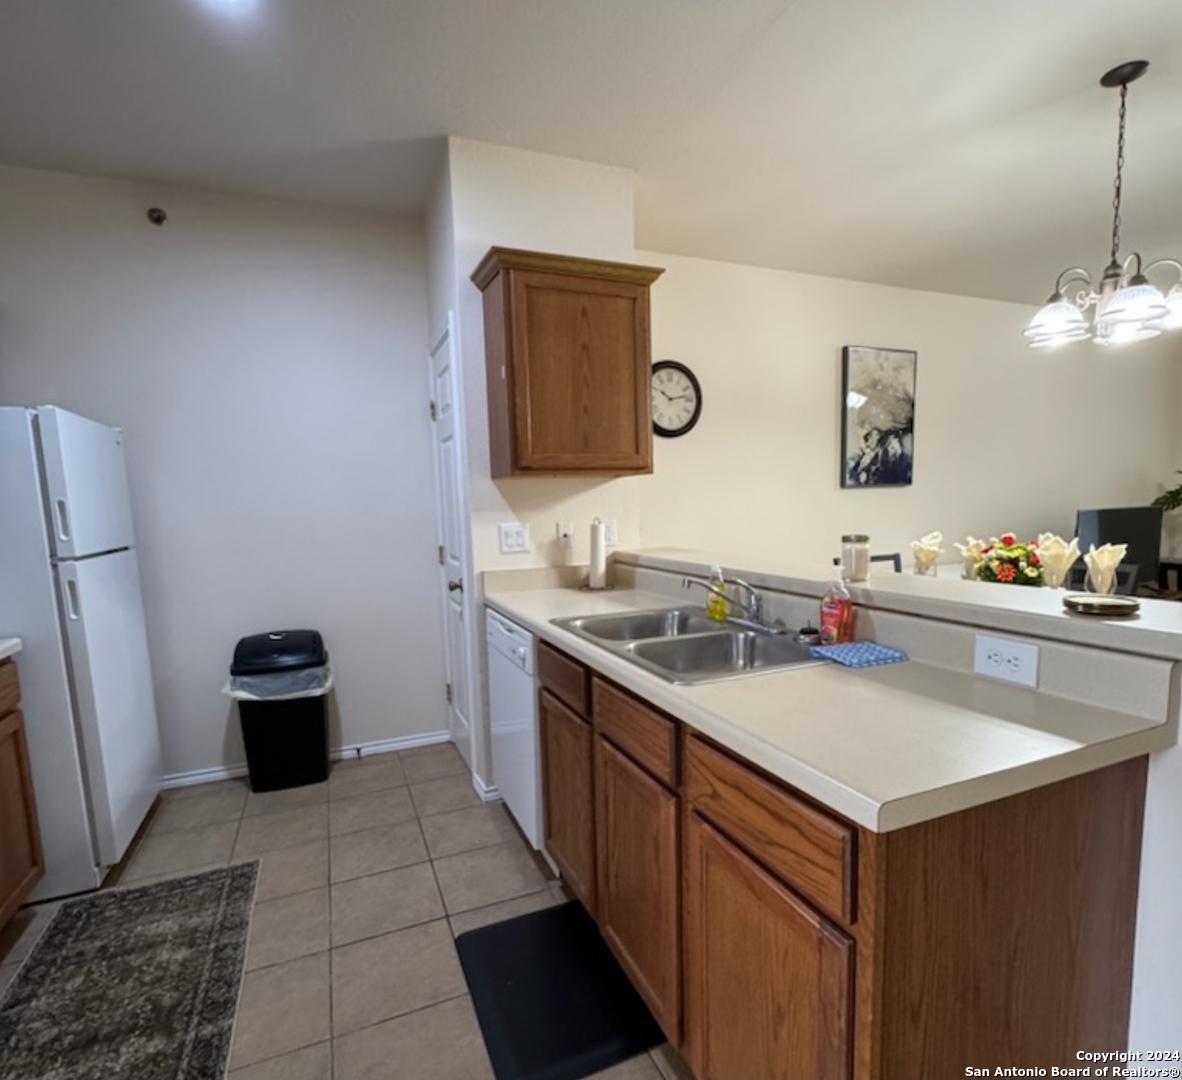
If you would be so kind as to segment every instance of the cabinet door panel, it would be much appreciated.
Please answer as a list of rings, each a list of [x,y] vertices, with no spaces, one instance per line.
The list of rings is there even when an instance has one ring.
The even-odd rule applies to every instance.
[[[512,339],[516,454],[517,467],[526,470],[647,470],[651,463],[651,421],[649,355],[648,287],[551,274],[514,271]]]
[[[0,716],[4,716],[15,710],[20,700],[20,688],[17,667],[14,661],[10,660],[0,661]]]
[[[593,915],[596,909],[596,895],[593,784],[593,735],[590,723],[578,716],[547,691],[539,692],[539,718],[541,730],[546,849],[561,870],[568,884]]]
[[[598,877],[598,914],[601,932],[672,1043],[680,1043],[680,959],[678,799],[607,740],[596,737],[596,773]]]
[[[0,928],[20,905],[43,874],[43,864],[22,714],[17,710],[0,718]]]
[[[686,831],[685,936],[685,1020],[687,1049],[697,1080],[801,1080],[848,1080],[851,1070],[853,945],[848,938],[695,813],[688,813]]]

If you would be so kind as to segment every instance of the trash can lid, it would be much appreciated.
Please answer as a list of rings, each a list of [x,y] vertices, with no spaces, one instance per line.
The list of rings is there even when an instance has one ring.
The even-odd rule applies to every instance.
[[[236,646],[230,671],[231,675],[236,676],[295,670],[327,664],[327,656],[321,634],[314,630],[283,630],[243,637]]]

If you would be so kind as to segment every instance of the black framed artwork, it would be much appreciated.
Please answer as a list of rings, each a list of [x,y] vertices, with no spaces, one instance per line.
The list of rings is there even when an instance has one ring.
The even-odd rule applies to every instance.
[[[914,451],[914,431],[917,352],[861,346],[845,346],[842,355],[842,378],[841,487],[848,488],[905,486],[912,484]]]

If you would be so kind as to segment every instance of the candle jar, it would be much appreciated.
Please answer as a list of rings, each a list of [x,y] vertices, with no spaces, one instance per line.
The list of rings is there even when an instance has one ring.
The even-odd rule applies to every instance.
[[[842,549],[841,560],[842,578],[849,582],[862,582],[869,579],[870,555],[869,536],[862,534],[849,534],[842,537]]]

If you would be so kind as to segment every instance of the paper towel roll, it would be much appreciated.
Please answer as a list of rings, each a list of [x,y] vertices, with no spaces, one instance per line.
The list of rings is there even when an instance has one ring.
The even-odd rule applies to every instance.
[[[606,587],[606,557],[605,528],[603,522],[599,518],[595,518],[591,524],[590,547],[590,567],[588,585],[590,589],[602,589]]]

